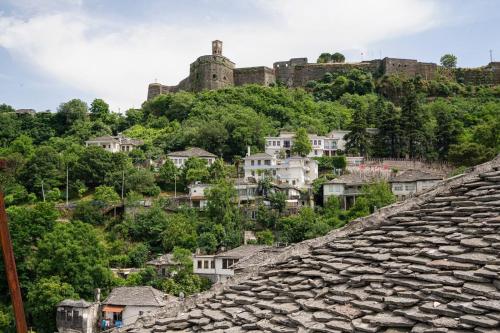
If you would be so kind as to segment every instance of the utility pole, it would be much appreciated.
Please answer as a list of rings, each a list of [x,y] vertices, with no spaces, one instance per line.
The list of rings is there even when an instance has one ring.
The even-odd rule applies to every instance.
[[[177,194],[176,185],[177,171],[177,167],[174,166],[175,170],[174,168],[174,197],[176,200]]]
[[[44,182],[43,178],[41,182],[42,192],[43,202],[45,202],[45,195],[44,186]]]
[[[122,203],[123,205],[124,197],[124,168],[122,171],[122,179],[121,194]]]
[[[66,207],[69,207],[69,167],[67,163],[66,166]]]
[[[21,293],[19,281],[17,273],[14,254],[11,240],[8,225],[7,217],[4,202],[3,193],[0,188],[0,241],[7,280],[10,292],[16,325],[16,333],[27,333],[27,327]],[[5,161],[0,161],[0,169],[5,169]]]

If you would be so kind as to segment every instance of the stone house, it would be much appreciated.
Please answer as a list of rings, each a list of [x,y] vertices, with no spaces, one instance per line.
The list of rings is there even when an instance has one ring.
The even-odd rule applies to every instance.
[[[66,299],[57,304],[56,317],[56,324],[58,333],[93,333],[97,332],[97,324],[99,313],[99,302],[94,303],[88,302],[82,299],[78,300],[74,300]]]
[[[390,184],[392,192],[396,196],[398,200],[403,200],[414,195],[418,192],[425,190],[439,183],[443,178],[439,176],[418,170],[408,170],[397,174],[389,179]]]
[[[178,168],[182,168],[187,160],[192,157],[194,157],[206,160],[208,165],[210,165],[216,160],[217,156],[203,149],[194,147],[183,151],[172,152],[166,155],[174,164]]]
[[[174,260],[173,255],[174,254],[168,253],[160,256],[155,259],[146,262],[146,266],[152,267],[156,270],[159,277],[169,277],[171,269],[179,266],[179,264]]]
[[[213,282],[224,282],[230,277],[234,276],[234,265],[240,261],[244,260],[269,247],[268,246],[262,245],[243,245],[231,250],[212,255],[196,254],[193,257],[193,272],[198,275],[208,278]]]
[[[140,286],[136,287],[120,287],[114,288],[107,298],[103,301],[101,309],[101,316],[99,326],[102,329],[106,329],[125,326],[133,323],[142,316],[148,314],[154,314],[167,304],[167,298],[176,299],[172,296],[167,296],[162,292],[150,286]]]
[[[113,153],[120,152],[128,152],[133,150],[144,143],[143,141],[126,137],[121,134],[115,136],[104,136],[90,139],[85,142],[86,147],[93,146],[97,146],[101,147],[106,150]]]
[[[333,196],[340,198],[342,209],[348,209],[354,205],[357,197],[361,195],[363,186],[375,183],[378,179],[374,177],[361,174],[347,174],[331,180],[323,185],[323,202],[325,203]]]

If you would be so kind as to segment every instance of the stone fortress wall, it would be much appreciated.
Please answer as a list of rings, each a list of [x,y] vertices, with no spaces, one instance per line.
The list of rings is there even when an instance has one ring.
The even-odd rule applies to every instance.
[[[204,55],[195,60],[190,66],[190,75],[175,86],[168,86],[157,83],[150,84],[148,88],[148,101],[160,94],[181,91],[198,91],[219,89],[232,86],[241,86],[247,84],[257,84],[267,86],[279,82],[289,87],[305,87],[309,81],[321,79],[327,73],[333,73],[344,72],[355,68],[370,72],[376,76],[385,75],[397,75],[409,77],[414,77],[418,75],[425,79],[434,79],[440,67],[434,63],[426,63],[411,59],[384,58],[354,63],[308,63],[308,58],[293,58],[287,61],[281,61],[273,63],[273,68],[262,66],[242,68],[235,68],[235,63],[222,55],[222,42],[216,39],[212,44],[212,55]],[[458,82],[474,84],[500,84],[500,62],[492,62],[486,66],[475,68],[456,68],[451,74]]]

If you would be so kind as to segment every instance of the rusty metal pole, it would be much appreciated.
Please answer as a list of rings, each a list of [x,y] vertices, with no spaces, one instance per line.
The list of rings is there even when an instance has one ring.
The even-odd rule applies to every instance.
[[[27,333],[27,327],[23,304],[19,282],[16,267],[12,244],[9,231],[4,201],[3,193],[0,188],[0,241],[3,257],[5,269],[13,307],[16,325],[16,329],[17,333]],[[5,168],[5,161],[0,161],[0,170]]]

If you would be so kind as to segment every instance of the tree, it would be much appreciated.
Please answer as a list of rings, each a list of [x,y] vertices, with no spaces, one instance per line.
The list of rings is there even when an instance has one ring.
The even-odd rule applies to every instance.
[[[76,206],[73,215],[72,219],[76,220],[93,225],[101,225],[105,222],[105,217],[102,211],[103,205],[104,207],[104,202],[92,201],[80,201]]]
[[[389,102],[384,102],[380,97],[376,105],[376,125],[378,129],[378,133],[375,135],[373,149],[376,156],[385,157],[400,157],[402,140],[402,135],[400,127],[401,115],[401,110],[395,107],[393,103]]]
[[[425,113],[421,106],[417,94],[415,82],[411,81],[406,81],[403,85],[402,113],[401,114],[401,131],[403,135],[403,143],[410,158],[415,158],[424,155],[427,148],[428,139],[427,125],[428,127],[429,122]]]
[[[28,312],[31,316],[38,332],[43,333],[51,333],[56,331],[56,327],[55,323],[57,304],[65,299],[78,299],[79,295],[75,291],[73,287],[69,284],[61,281],[58,276],[53,276],[46,278],[42,278],[29,288],[27,296],[27,306]]]
[[[218,158],[210,165],[209,170],[210,178],[211,182],[216,182],[227,177],[228,173],[228,171],[223,160],[219,158]]]
[[[166,223],[165,228],[162,232],[162,242],[163,248],[165,252],[170,252],[176,247],[180,247],[194,251],[196,247],[197,243],[197,237],[195,221],[190,219],[184,215],[180,214],[173,214],[168,217],[168,222]]]
[[[440,58],[440,62],[443,67],[448,68],[455,68],[457,64],[457,58],[455,55],[451,54],[445,54]]]
[[[462,130],[461,124],[456,119],[457,117],[453,114],[454,110],[450,106],[443,102],[433,104],[434,114],[436,120],[435,139],[436,137],[435,144],[439,157],[443,160],[447,157],[450,146],[458,143]]]
[[[216,252],[218,246],[218,242],[216,237],[213,233],[209,232],[205,232],[201,234],[200,234],[198,238],[198,246],[203,253],[215,253],[215,250]]]
[[[161,287],[164,292],[178,296],[182,293],[186,296],[209,289],[211,285],[210,281],[197,275],[192,272],[193,263],[192,262],[192,253],[188,249],[176,248],[173,251],[173,260],[179,264],[174,268],[171,269],[175,271],[173,277],[163,281]]]
[[[175,180],[178,176],[180,172],[175,165],[171,159],[167,158],[164,163],[161,167],[159,171],[159,179],[164,182],[168,184],[173,184]]]
[[[110,113],[109,106],[104,100],[100,99],[94,99],[90,107],[90,115],[92,120],[95,120],[99,119],[105,122]]]
[[[292,153],[300,156],[305,157],[312,151],[312,145],[306,130],[303,128],[299,128],[296,132],[294,137],[292,149]]]
[[[449,151],[448,158],[450,162],[457,166],[473,166],[485,162],[494,158],[495,154],[495,150],[473,142],[466,142],[459,144],[451,145]]]
[[[85,121],[87,118],[88,108],[86,103],[78,99],[73,99],[65,103],[62,103],[59,107],[56,116],[56,122],[59,129],[58,133],[65,133],[72,125],[78,121]]]
[[[185,163],[183,169],[183,177],[185,184],[190,184],[196,181],[205,182],[209,177],[209,172],[207,166],[207,161],[204,159],[194,157],[190,157]]]
[[[267,229],[256,233],[257,243],[259,244],[268,245],[270,246],[274,244],[274,237],[273,232]]]
[[[102,185],[97,187],[96,187],[94,195],[94,200],[101,202],[106,206],[118,204],[120,201],[120,197],[116,192],[113,187]]]
[[[350,132],[345,136],[346,144],[346,150],[349,152],[354,151],[358,153],[362,156],[367,156],[370,148],[370,135],[367,131],[367,119],[366,114],[364,110],[360,108],[355,110],[353,116],[353,120],[349,128]]]
[[[317,60],[317,63],[327,63],[331,61],[331,59],[332,55],[329,53],[321,53]]]
[[[45,234],[38,244],[38,251],[35,257],[35,270],[40,278],[54,276],[60,277],[61,281],[70,284],[81,297],[89,298],[93,296],[95,288],[106,288],[110,286],[112,281],[112,274],[108,267],[107,256],[106,250],[93,227],[87,224],[78,221],[74,221],[70,223],[62,223],[56,224],[51,232]]]
[[[282,191],[277,191],[273,193],[270,193],[268,196],[272,208],[277,210],[280,215],[281,215],[286,207],[286,203],[287,197],[286,193]]]
[[[335,63],[341,63],[345,62],[345,56],[342,54],[338,52],[336,52],[331,55],[331,61]]]

